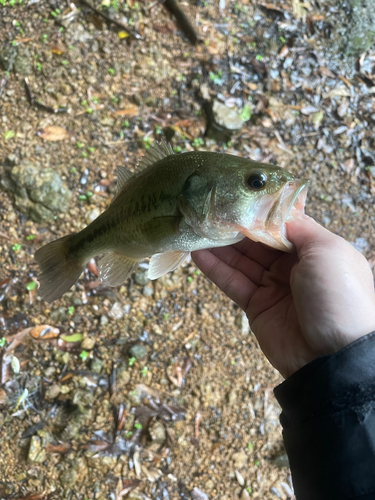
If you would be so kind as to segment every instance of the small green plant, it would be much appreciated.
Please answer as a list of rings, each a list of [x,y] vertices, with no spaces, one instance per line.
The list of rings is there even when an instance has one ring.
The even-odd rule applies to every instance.
[[[77,140],[76,145],[79,149],[82,149],[84,146],[84,144],[79,141],[78,142]]]
[[[69,63],[70,62],[66,60],[62,60],[61,63],[65,66],[67,66]]]
[[[90,153],[93,154],[95,152],[95,148],[93,147],[89,147],[87,148]]]
[[[125,433],[125,437],[130,437],[134,434],[133,433],[132,431],[128,431]]]
[[[86,113],[91,114],[93,113],[93,109],[89,107],[85,109]]]
[[[93,196],[93,193],[91,191],[87,191],[86,193],[86,197],[89,198]]]
[[[68,311],[67,309],[69,315],[72,315],[73,314],[75,309],[74,306],[72,306],[68,307]]]
[[[166,322],[169,318],[169,313],[164,313],[164,320],[166,320]]]
[[[155,128],[155,133],[159,135],[162,133],[162,128],[158,125],[156,125]]]
[[[250,442],[248,442],[247,447],[247,448],[250,452],[253,448],[253,444]]]
[[[13,245],[12,248],[13,252],[15,252],[15,253],[19,251],[22,247],[21,244],[17,243]]]
[[[112,97],[111,95],[111,100],[113,103],[117,103],[119,101],[118,96],[117,98],[114,94]]]
[[[84,361],[86,361],[89,355],[87,351],[84,350],[83,349],[79,355],[80,358]]]
[[[242,121],[246,122],[247,121],[251,118],[251,112],[250,108],[248,104],[245,104],[245,105],[242,109],[240,113],[240,118],[241,116]]]
[[[252,490],[250,486],[248,486],[247,485],[246,490],[250,495],[252,492]]]
[[[42,39],[45,43],[48,39],[48,35],[46,34],[42,34]]]
[[[92,97],[92,99],[91,99],[94,104],[97,104],[99,101],[100,100],[96,97]]]
[[[71,173],[76,173],[77,170],[76,167],[71,167],[69,171]]]
[[[4,344],[5,346],[6,341],[5,337],[2,337],[0,340],[0,347],[4,347]]]
[[[285,43],[286,40],[285,39],[283,36],[280,36],[279,39],[282,43]]]
[[[231,360],[231,365],[234,365],[232,366],[236,365],[236,361],[235,360]]]
[[[128,128],[130,125],[128,120],[126,120],[120,125],[123,127]]]
[[[198,137],[197,137],[192,141],[192,145],[195,147],[198,147],[204,145],[204,140],[202,138]]]
[[[133,366],[136,360],[134,357],[130,357],[132,358],[129,358],[128,362],[129,366]]]
[[[9,130],[5,132],[4,135],[5,140],[8,140],[14,137],[15,136],[15,132],[10,130]]]
[[[141,371],[141,375],[144,376],[146,376],[148,371],[148,367],[146,366],[144,366]]]
[[[29,291],[31,291],[35,289],[37,285],[35,281],[31,281],[26,284],[26,289]]]
[[[26,240],[29,241],[33,240],[35,237],[35,235],[34,234],[30,234],[26,236]]]
[[[85,158],[87,157],[87,153],[84,151],[82,151],[81,155],[84,159]]]
[[[82,201],[86,201],[87,200],[87,196],[82,194],[83,195],[80,195],[79,194],[78,199]]]
[[[173,147],[173,151],[177,153],[180,153],[182,150],[181,146],[178,145]]]
[[[259,61],[261,61],[263,58],[263,56],[259,54],[256,55],[256,60]]]
[[[87,100],[83,100],[82,102],[81,100],[81,105],[85,107],[86,107],[88,103]]]
[[[211,72],[209,72],[209,77],[211,81],[215,84],[220,85],[223,83],[221,76],[222,76],[222,71],[220,70],[219,69],[217,73]]]
[[[188,276],[187,279],[188,283],[191,283],[193,280],[194,279],[190,276]]]
[[[37,62],[35,63],[35,67],[37,71],[41,71],[42,67],[41,63]]]
[[[137,421],[134,425],[135,428],[139,430],[142,429],[142,424],[141,424],[138,422]]]
[[[148,137],[144,137],[143,140],[143,142],[145,149],[149,149],[151,146],[150,138]]]
[[[112,68],[108,68],[108,72],[112,77],[115,73],[115,70]]]

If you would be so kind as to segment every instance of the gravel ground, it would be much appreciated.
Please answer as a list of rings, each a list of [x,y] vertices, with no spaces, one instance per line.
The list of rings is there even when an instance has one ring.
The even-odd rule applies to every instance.
[[[118,22],[112,25],[85,5],[52,0],[22,2],[0,1],[0,163],[0,261],[0,335],[1,357],[0,414],[0,499],[175,499],[210,500],[294,498],[278,420],[279,409],[271,390],[282,380],[262,354],[240,309],[225,297],[190,263],[153,283],[147,280],[145,264],[121,287],[111,289],[99,283],[94,260],[74,288],[49,306],[36,295],[37,267],[32,254],[42,244],[82,228],[108,206],[115,191],[115,166],[126,164],[133,168],[153,141],[168,138],[176,153],[196,149],[226,152],[280,165],[298,176],[311,179],[306,212],[353,243],[375,266],[375,47],[352,44],[353,19],[345,18],[339,3],[276,1],[273,5],[252,1],[182,3],[201,40],[195,47],[187,41],[171,15],[157,2],[118,1],[95,3],[98,10]],[[222,121],[220,135],[214,122]],[[221,109],[217,116],[210,109]]]

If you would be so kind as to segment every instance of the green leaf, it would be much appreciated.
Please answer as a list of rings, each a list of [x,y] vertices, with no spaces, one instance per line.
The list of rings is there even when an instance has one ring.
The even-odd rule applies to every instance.
[[[12,247],[12,249],[14,252],[18,252],[22,247],[21,244],[16,243],[16,245],[15,243]]]
[[[37,285],[35,281],[29,281],[31,282],[27,283],[26,288],[28,291],[31,291],[35,289]]]
[[[137,423],[134,424],[134,427],[139,430],[142,429],[142,424],[141,424],[137,422]]]
[[[84,350],[83,349],[79,355],[79,356],[84,362],[88,357],[89,355],[87,351]]]
[[[243,108],[240,113],[240,117],[244,122],[248,121],[251,117],[251,112],[250,108],[248,104],[246,104]]]
[[[67,335],[65,334],[60,336],[60,338],[66,342],[79,342],[82,340],[83,336],[83,334],[79,333],[74,333],[76,334]]]
[[[5,346],[6,341],[5,337],[2,337],[0,340],[0,347],[4,347],[4,344]]]
[[[15,132],[10,130],[7,130],[4,134],[5,141],[6,140],[13,138],[15,136]]]

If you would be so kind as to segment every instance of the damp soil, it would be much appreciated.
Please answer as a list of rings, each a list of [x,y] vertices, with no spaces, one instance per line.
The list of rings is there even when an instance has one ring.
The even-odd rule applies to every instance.
[[[162,4],[152,1],[116,0],[91,3],[118,24],[111,23],[86,5],[53,0],[0,1],[0,178],[0,329],[1,371],[0,400],[0,499],[207,499],[293,499],[293,490],[278,419],[280,410],[271,390],[283,380],[262,354],[242,312],[189,263],[161,279],[149,282],[144,265],[121,287],[108,288],[98,281],[95,261],[91,261],[75,288],[50,305],[38,297],[36,280],[38,269],[32,255],[41,245],[82,228],[108,206],[115,192],[116,166],[127,165],[131,170],[154,141],[168,138],[176,154],[194,149],[225,152],[279,165],[310,181],[306,212],[330,230],[351,241],[375,266],[375,50],[371,36],[373,19],[361,17],[369,37],[353,48],[352,1],[342,10],[338,1],[298,2],[213,1],[181,2],[200,39],[193,46]],[[24,180],[9,181],[12,170],[26,164],[57,174],[70,199],[62,205],[53,204],[34,215],[29,203],[44,204],[45,195],[17,201]],[[242,118],[235,130],[223,118],[229,137],[205,135],[212,119],[206,108],[216,101]]]

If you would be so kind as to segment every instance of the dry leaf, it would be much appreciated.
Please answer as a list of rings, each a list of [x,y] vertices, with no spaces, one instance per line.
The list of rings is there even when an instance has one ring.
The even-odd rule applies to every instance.
[[[47,141],[59,141],[69,139],[70,135],[70,133],[64,128],[57,126],[55,126],[51,125],[53,126],[48,126],[38,132],[38,136]]]
[[[116,111],[116,115],[125,116],[134,116],[138,115],[139,109],[138,107],[130,107],[132,108],[128,108]]]

